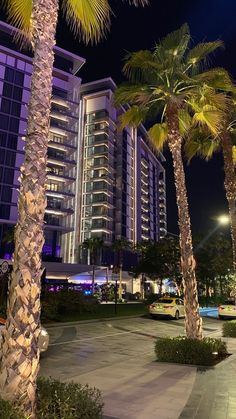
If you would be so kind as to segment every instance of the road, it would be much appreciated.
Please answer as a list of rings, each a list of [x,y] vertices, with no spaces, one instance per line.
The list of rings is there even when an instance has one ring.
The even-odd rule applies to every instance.
[[[117,319],[106,321],[82,323],[62,325],[47,328],[50,335],[50,345],[48,351],[43,356],[41,362],[41,374],[54,377],[63,380],[70,380],[83,374],[96,370],[100,370],[102,375],[102,369],[109,366],[117,364],[128,364],[129,359],[137,359],[137,363],[140,358],[155,359],[154,352],[154,344],[156,337],[169,336],[177,336],[184,333],[184,323],[183,319],[177,320],[154,320],[143,317],[134,317],[136,318]],[[217,319],[205,318],[203,320],[205,336],[219,337],[221,334],[222,322]]]

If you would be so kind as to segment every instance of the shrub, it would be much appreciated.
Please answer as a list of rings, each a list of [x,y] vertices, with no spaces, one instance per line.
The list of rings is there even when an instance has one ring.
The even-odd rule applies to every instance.
[[[160,299],[160,294],[156,294],[152,293],[153,294],[148,295],[145,300],[145,304],[149,305],[158,300],[159,297]]]
[[[15,408],[14,408],[10,402],[0,399],[0,419],[23,419],[22,416],[22,414]]]
[[[99,390],[78,384],[72,383],[67,384],[51,378],[39,378],[37,384],[37,419],[102,419],[102,411],[103,405]],[[11,403],[0,399],[0,419],[25,419]]]
[[[38,381],[38,387],[37,414],[39,419],[98,419],[102,418],[102,410],[103,404],[101,400],[101,395],[99,390],[90,388],[87,386],[83,386],[79,384],[71,383],[66,384],[54,379],[40,378]]]
[[[78,291],[67,289],[56,292],[45,292],[42,301],[42,313],[41,315],[43,320],[57,320],[61,313],[69,314],[72,313],[79,313],[96,312],[98,307],[98,302],[96,297],[92,296],[86,296],[82,293]]]
[[[191,339],[184,337],[179,337],[171,338],[167,337],[158,339],[155,346],[155,352],[157,357],[157,361],[166,362],[172,362],[185,364],[204,365],[213,365],[216,361],[218,359],[225,357],[227,354],[227,349],[226,344],[219,339],[209,338],[204,338],[201,340],[195,339]]]
[[[232,321],[228,321],[223,324],[223,336],[226,337],[236,337],[236,320],[230,320]]]

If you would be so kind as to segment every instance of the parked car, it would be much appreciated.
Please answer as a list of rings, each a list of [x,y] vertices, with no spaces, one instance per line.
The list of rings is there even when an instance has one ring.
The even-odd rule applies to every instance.
[[[44,327],[41,327],[41,332],[39,338],[39,345],[40,353],[47,351],[49,344],[49,335],[47,331]],[[1,337],[1,331],[4,327],[6,320],[2,318],[0,318],[0,339]]]
[[[218,315],[219,319],[230,318],[236,318],[236,304],[235,299],[230,299],[226,301],[225,302],[225,303],[220,305],[218,308]]]
[[[179,298],[164,297],[152,303],[149,307],[149,312],[152,318],[156,318],[160,316],[165,317],[163,316],[174,318],[177,320],[181,317],[185,317],[184,304],[183,300]]]

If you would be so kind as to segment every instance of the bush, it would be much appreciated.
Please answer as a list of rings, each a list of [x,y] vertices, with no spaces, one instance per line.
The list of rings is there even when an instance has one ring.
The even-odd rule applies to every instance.
[[[37,419],[101,419],[103,405],[99,390],[78,384],[72,383],[65,384],[51,378],[39,378],[37,384]],[[11,403],[4,401],[0,399],[0,419],[27,419],[22,417],[22,414],[19,415],[18,410],[12,407]]]
[[[223,324],[223,336],[226,337],[236,337],[236,320],[230,320],[232,321],[228,321]]]
[[[67,289],[69,290],[61,290],[57,292],[45,292],[42,299],[42,313],[41,315],[43,320],[57,320],[61,313],[67,314],[76,313],[82,314],[83,313],[97,312],[98,303],[97,299],[93,296],[86,296],[82,293],[78,291]]]
[[[216,363],[217,359],[221,359],[227,355],[227,349],[226,344],[219,339],[209,338],[204,338],[201,340],[195,339],[191,339],[184,337],[179,337],[171,338],[167,337],[158,339],[155,346],[155,352],[157,357],[157,361],[164,362],[170,362],[186,364],[201,365],[212,365]]]
[[[149,305],[156,301],[160,298],[160,294],[156,294],[152,293],[153,294],[148,295],[145,300],[145,304]]]
[[[13,407],[11,403],[7,401],[0,399],[0,419],[23,419],[21,413],[19,413],[17,409]]]
[[[89,388],[88,386],[83,386],[79,384],[71,383],[66,384],[56,380],[44,378],[40,378],[38,381],[38,390],[37,413],[38,419],[97,419],[102,418],[102,409],[103,405],[100,392],[96,389]]]
[[[214,296],[210,297],[204,296],[199,296],[199,304],[201,307],[205,307],[212,306],[214,307],[224,303],[226,298],[225,296]]]

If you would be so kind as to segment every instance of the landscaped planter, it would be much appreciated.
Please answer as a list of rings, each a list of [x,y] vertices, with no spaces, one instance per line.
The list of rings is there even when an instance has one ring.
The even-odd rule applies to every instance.
[[[103,415],[102,414],[103,403],[101,399],[101,395],[99,390],[78,384],[72,383],[65,384],[57,380],[45,378],[39,378],[37,388],[37,419],[70,419],[74,418],[79,419],[102,419]],[[26,419],[19,410],[10,403],[0,399],[0,417],[6,419]]]
[[[158,338],[155,345],[155,351],[158,362],[164,362],[185,364],[192,365],[208,366],[212,366],[225,359],[229,355],[227,349],[226,343],[219,339],[209,338],[203,338],[202,340],[194,339],[189,339],[185,337],[181,336],[172,338],[168,337],[164,338]]]

